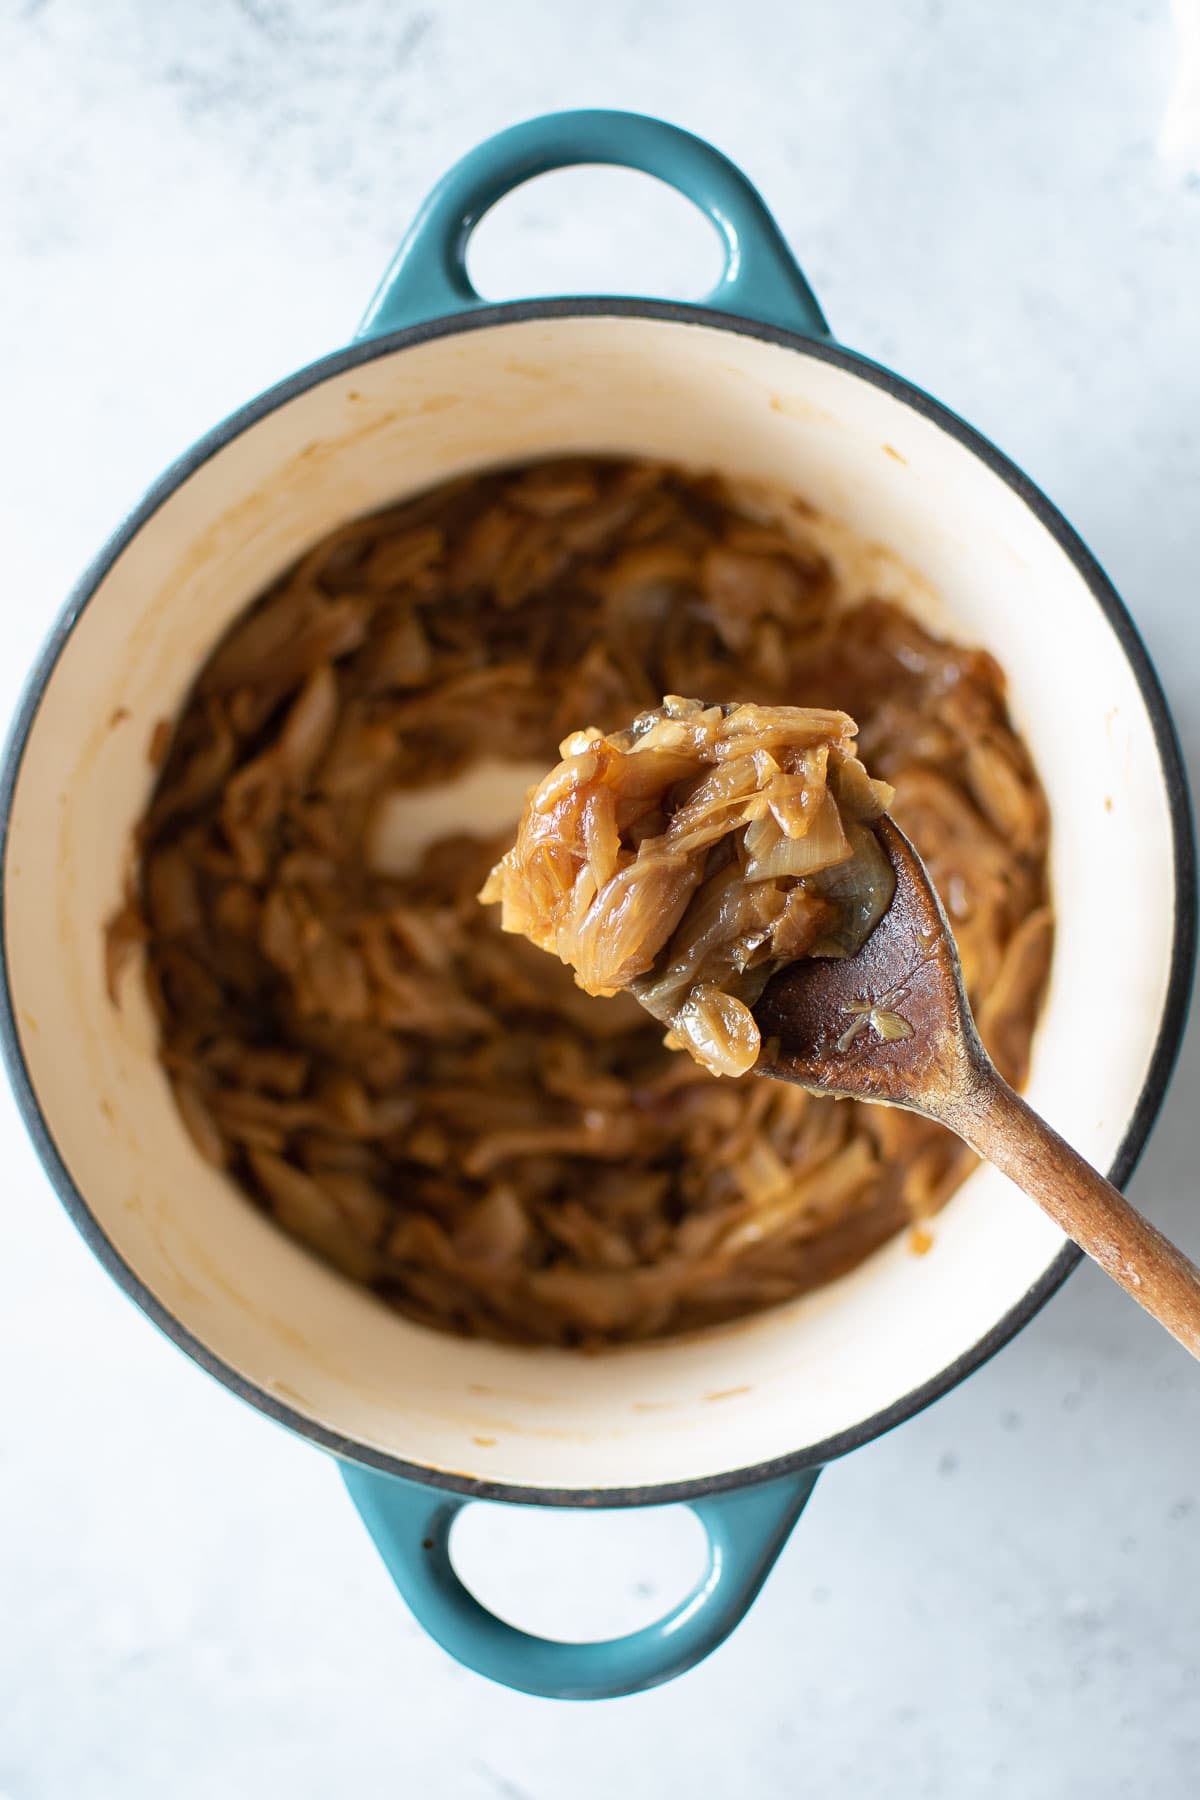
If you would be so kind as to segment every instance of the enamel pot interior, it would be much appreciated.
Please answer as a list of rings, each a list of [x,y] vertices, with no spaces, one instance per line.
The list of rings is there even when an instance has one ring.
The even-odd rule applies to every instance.
[[[522,1498],[667,1497],[803,1454],[816,1458],[870,1436],[970,1369],[1071,1265],[1061,1234],[994,1171],[977,1171],[935,1223],[933,1252],[919,1259],[896,1240],[846,1278],[774,1312],[686,1341],[591,1357],[454,1340],[408,1323],[297,1248],[195,1154],[154,1057],[151,1017],[135,978],[116,1012],[103,985],[102,931],[121,894],[130,835],[152,783],[146,749],[155,723],[177,710],[199,664],[235,613],[308,546],[345,519],[474,468],[564,452],[645,454],[789,486],[868,542],[837,551],[851,589],[895,595],[935,628],[993,651],[1008,673],[1014,717],[1030,743],[1051,800],[1058,944],[1029,1087],[1031,1102],[1103,1169],[1148,1129],[1179,1023],[1181,870],[1154,714],[1119,636],[1088,583],[1101,580],[1067,534],[953,422],[837,353],[664,307],[530,306],[361,348],[295,379],[212,440],[166,483],[88,585],[27,718],[4,863],[4,928],[25,1106],[69,1206],[103,1258],[151,1315],[231,1387],[319,1441],[379,1465]],[[1123,917],[1139,922],[1113,959],[1104,894],[1119,872]]]

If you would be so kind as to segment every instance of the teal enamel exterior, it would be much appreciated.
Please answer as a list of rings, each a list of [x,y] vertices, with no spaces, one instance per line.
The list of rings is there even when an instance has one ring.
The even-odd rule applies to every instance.
[[[589,163],[632,168],[667,183],[695,204],[717,229],[725,249],[725,272],[703,306],[819,339],[831,337],[821,308],[761,196],[741,171],[713,146],[677,127],[652,118],[617,111],[587,110],[554,114],[515,125],[474,149],[445,175],[426,200],[400,246],[366,312],[356,336],[373,337],[487,305],[472,287],[465,263],[470,236],[484,215],[505,195],[532,178],[555,170]]]
[[[808,1470],[786,1478],[690,1502],[708,1538],[708,1566],[695,1588],[675,1609],[653,1625],[621,1638],[592,1643],[562,1643],[524,1633],[488,1612],[457,1577],[448,1549],[454,1518],[469,1501],[357,1465],[342,1464],[344,1481],[395,1583],[418,1622],[456,1660],[485,1677],[530,1695],[567,1700],[622,1698],[670,1680],[701,1662],[736,1628],[755,1599],[813,1490],[819,1470]]]
[[[461,1663],[494,1681],[537,1696],[577,1700],[623,1697],[669,1680],[700,1662],[734,1630],[754,1600],[816,1484],[818,1469],[690,1503],[708,1535],[709,1565],[695,1589],[675,1610],[649,1628],[603,1643],[565,1644],[528,1635],[490,1614],[459,1580],[449,1554],[453,1519],[468,1501],[355,1464],[341,1464],[346,1485],[400,1593],[428,1634]],[[445,175],[425,201],[389,267],[355,335],[364,340],[488,306],[471,284],[465,258],[471,234],[484,215],[513,188],[552,170],[587,164],[616,165],[641,171],[674,187],[708,217],[723,240],[726,267],[702,307],[828,341],[831,335],[819,305],[762,198],[741,171],[713,146],[675,126],[646,116],[592,109],[556,114],[520,123],[476,147]]]

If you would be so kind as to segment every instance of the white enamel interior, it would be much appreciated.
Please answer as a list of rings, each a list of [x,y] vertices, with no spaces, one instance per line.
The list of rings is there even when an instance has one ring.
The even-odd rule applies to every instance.
[[[778,1311],[691,1341],[592,1358],[455,1341],[408,1324],[293,1245],[195,1155],[155,1064],[149,1015],[134,979],[116,1013],[102,983],[101,929],[118,900],[129,834],[151,784],[146,750],[154,722],[176,710],[196,669],[233,614],[302,550],[347,517],[475,467],[565,451],[644,453],[785,484],[891,553],[848,555],[847,577],[865,589],[897,591],[935,625],[997,654],[1051,798],[1058,946],[1029,1097],[1096,1164],[1108,1166],[1141,1089],[1165,1001],[1173,922],[1173,844],[1150,719],[1121,647],[1074,566],[1019,497],[953,437],[864,379],[799,353],[707,326],[597,316],[503,324],[434,339],[330,377],[261,419],[198,468],[144,524],[104,578],[66,644],[34,722],[17,785],[5,872],[6,947],[23,1053],[51,1136],[100,1228],[156,1299],[226,1366],[319,1426],[413,1464],[523,1486],[575,1489],[645,1486],[732,1472],[819,1442],[877,1414],[946,1368],[1017,1304],[1062,1247],[1058,1232],[997,1174],[977,1173],[936,1223],[934,1251],[919,1259],[896,1241],[843,1281]],[[1139,921],[1114,960],[1103,894],[1118,870],[1123,914]]]

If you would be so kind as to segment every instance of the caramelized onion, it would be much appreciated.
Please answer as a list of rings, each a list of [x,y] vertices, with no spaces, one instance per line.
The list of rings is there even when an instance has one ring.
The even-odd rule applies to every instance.
[[[750,1048],[741,1011],[764,958],[832,953],[868,928],[880,902],[863,823],[881,797],[856,759],[831,755],[843,708],[859,722],[862,758],[897,791],[893,809],[947,897],[979,1026],[1011,1081],[1021,1080],[1050,953],[1045,800],[1005,710],[1003,678],[991,657],[935,639],[900,609],[849,590],[822,549],[823,524],[790,497],[642,463],[574,459],[464,479],[336,529],[230,625],[179,714],[153,731],[154,792],[134,845],[134,882],[105,939],[114,998],[130,963],[142,962],[165,1072],[196,1150],[309,1249],[425,1325],[512,1341],[593,1346],[688,1330],[783,1301],[848,1269],[885,1238],[940,1206],[970,1168],[969,1152],[914,1115],[827,1101],[752,1076],[720,1079],[663,1045],[663,1028],[626,992],[596,998],[475,899],[513,827],[531,770],[546,770],[572,725],[595,722],[566,747],[589,793],[572,827],[588,868],[556,861],[550,807],[543,873],[576,902],[563,930],[587,936],[596,981],[646,958],[661,923],[683,908],[671,941],[635,979],[711,1058],[738,1067]],[[647,720],[618,790],[598,781],[595,744],[667,694],[743,696],[698,784],[668,813],[665,790],[689,779],[691,702],[667,701],[667,720]],[[666,859],[654,907],[588,908],[640,858]],[[746,885],[728,843],[737,832],[783,870]],[[761,709],[806,708],[811,742],[773,737]],[[817,868],[834,843],[815,817],[832,793],[851,855]]]
[[[892,898],[893,871],[866,822],[881,815],[893,790],[870,779],[853,753],[855,726],[846,715],[825,710],[724,704],[668,696],[660,708],[640,714],[631,726],[606,738],[589,726],[564,740],[562,761],[530,792],[514,846],[489,875],[480,899],[501,904],[503,929],[520,933],[573,967],[579,984],[591,994],[628,989],[669,1028],[668,1044],[685,1048],[713,1075],[742,1076],[755,1065],[761,1041],[750,1007],[775,969],[805,952],[789,928],[783,954],[774,942],[773,925],[808,900],[824,901],[816,924],[823,953],[847,954],[858,947]],[[664,829],[635,843],[627,831],[610,831],[599,867],[588,823],[596,816],[633,821],[629,797],[664,821]]]

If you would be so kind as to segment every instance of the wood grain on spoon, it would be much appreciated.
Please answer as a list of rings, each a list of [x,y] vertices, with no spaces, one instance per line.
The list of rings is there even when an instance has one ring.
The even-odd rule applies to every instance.
[[[940,903],[916,851],[887,815],[874,828],[897,874],[893,903],[856,956],[843,959],[816,958],[791,964],[771,980],[753,1011],[764,1041],[755,1071],[818,1091],[906,1107],[945,1125],[1013,1180],[1120,1286],[1200,1359],[1200,1270],[1038,1115],[997,1072],[980,1040],[964,992],[956,948]]]

